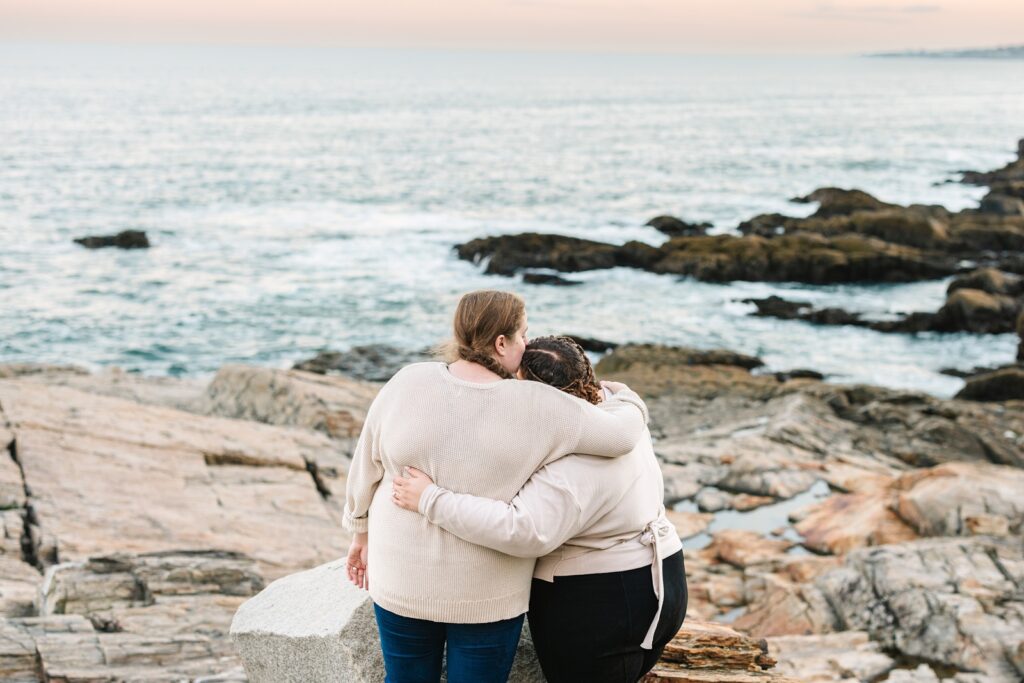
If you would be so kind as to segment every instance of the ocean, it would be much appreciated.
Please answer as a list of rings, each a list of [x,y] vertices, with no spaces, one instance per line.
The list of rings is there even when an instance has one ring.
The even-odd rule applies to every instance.
[[[207,376],[229,361],[283,367],[323,350],[379,343],[417,350],[445,338],[459,293],[481,287],[512,289],[527,298],[531,335],[567,332],[609,340],[727,348],[762,357],[771,371],[811,367],[838,382],[866,382],[951,396],[963,382],[938,370],[1009,363],[1017,345],[1013,335],[899,335],[756,318],[742,299],[776,294],[884,317],[942,306],[947,281],[881,286],[813,286],[741,282],[719,285],[624,269],[574,274],[582,287],[550,287],[482,274],[478,266],[455,259],[452,245],[478,236],[530,231],[552,232],[614,242],[665,239],[643,223],[659,213],[714,223],[714,232],[727,232],[758,212],[805,215],[815,208],[787,201],[821,186],[858,187],[890,202],[942,204],[953,210],[974,206],[985,190],[947,182],[961,169],[989,170],[1009,162],[1024,131],[1024,61],[567,54],[269,48],[0,44],[0,362],[71,362],[94,368],[113,365],[154,375]],[[145,229],[154,247],[142,251],[85,250],[73,237]]]

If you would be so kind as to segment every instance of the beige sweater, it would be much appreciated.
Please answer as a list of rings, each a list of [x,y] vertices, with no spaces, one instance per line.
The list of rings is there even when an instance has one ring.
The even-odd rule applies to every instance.
[[[537,468],[575,451],[604,457],[628,454],[645,434],[646,407],[636,394],[624,390],[598,408],[538,382],[504,380],[483,385],[458,379],[441,363],[417,363],[404,368],[384,386],[370,408],[348,474],[344,525],[351,531],[369,531],[368,579],[371,597],[379,606],[404,616],[453,623],[484,623],[510,618],[526,612],[534,559],[515,557],[462,540],[428,521],[422,515],[396,507],[390,498],[392,477],[407,465],[422,470],[441,486],[509,502]]]
[[[665,516],[663,477],[648,433],[629,455],[613,459],[574,455],[552,462],[534,474],[510,503],[451,491],[433,484],[421,496],[419,510],[427,519],[467,541],[520,557],[539,557],[534,573],[534,577],[551,582],[557,576],[617,572],[651,565],[653,590],[660,605],[642,645],[650,650],[660,614],[664,592],[660,561],[683,548],[677,532]]]

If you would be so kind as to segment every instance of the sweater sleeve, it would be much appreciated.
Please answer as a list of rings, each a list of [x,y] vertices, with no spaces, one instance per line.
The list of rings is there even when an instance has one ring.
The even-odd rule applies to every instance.
[[[384,469],[380,454],[378,421],[374,407],[380,399],[380,395],[371,406],[353,453],[347,476],[346,489],[346,499],[342,522],[345,529],[353,533],[366,532],[368,527],[368,511],[377,487],[384,475]]]
[[[419,510],[428,520],[464,540],[513,556],[527,558],[541,557],[551,552],[573,537],[581,530],[583,516],[581,506],[565,479],[549,466],[535,472],[510,503],[472,495],[456,493],[432,484],[421,496]]]
[[[633,391],[624,389],[596,406],[584,402],[581,427],[576,444],[569,450],[572,452],[598,456],[617,457],[627,454],[635,447],[644,436],[649,415],[644,401]]]

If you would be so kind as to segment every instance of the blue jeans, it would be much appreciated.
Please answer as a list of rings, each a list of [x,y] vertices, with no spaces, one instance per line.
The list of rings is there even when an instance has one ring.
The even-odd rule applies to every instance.
[[[525,615],[497,622],[477,624],[451,624],[404,617],[374,605],[386,671],[386,683],[437,683],[440,679],[445,646],[447,641],[447,680],[451,683],[505,683],[514,660]]]

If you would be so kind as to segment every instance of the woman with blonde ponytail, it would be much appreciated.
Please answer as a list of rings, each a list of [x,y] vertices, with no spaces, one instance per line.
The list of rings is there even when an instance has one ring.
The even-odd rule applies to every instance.
[[[348,557],[349,579],[369,591],[374,603],[388,683],[433,683],[440,680],[443,658],[447,649],[447,680],[453,683],[502,683],[508,678],[529,600],[534,559],[513,556],[466,541],[391,503],[393,481],[407,468],[416,468],[447,489],[509,502],[536,470],[573,452],[613,458],[630,453],[646,432],[647,410],[641,399],[622,384],[606,383],[610,398],[597,406],[541,383],[514,380],[526,348],[527,319],[524,301],[513,293],[487,290],[464,294],[454,315],[453,338],[446,348],[447,362],[415,363],[400,370],[382,389],[369,409],[348,473],[344,526],[354,534]]]
[[[636,683],[654,666],[663,650],[682,624],[688,603],[681,541],[665,512],[663,477],[648,433],[628,456],[612,459],[575,455],[554,461],[535,473],[510,503],[458,492],[434,485],[428,476],[411,467],[394,481],[395,503],[465,540],[520,557],[536,558],[529,613],[530,628],[539,661],[548,683]],[[578,344],[567,337],[544,337],[530,342],[518,372],[523,379],[541,382],[598,405],[605,399],[590,362]]]

